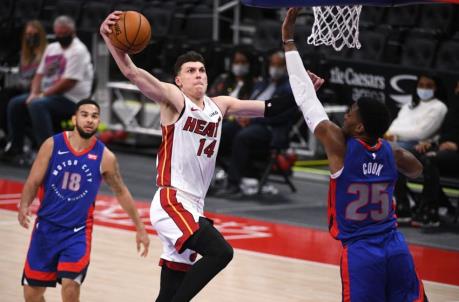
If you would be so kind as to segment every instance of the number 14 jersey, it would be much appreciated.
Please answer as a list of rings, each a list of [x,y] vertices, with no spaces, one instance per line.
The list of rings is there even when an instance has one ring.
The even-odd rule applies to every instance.
[[[216,158],[220,141],[222,120],[223,116],[217,105],[207,96],[204,97],[204,108],[202,109],[193,103],[188,97],[184,95],[185,102],[183,111],[178,120],[173,125],[162,126],[162,142],[157,157],[157,187],[172,187],[199,198],[204,198],[212,179],[215,167]]]
[[[394,187],[398,174],[392,149],[388,142],[380,139],[375,146],[369,146],[361,140],[350,138],[347,142],[346,154],[343,169],[331,176],[328,200],[328,214],[329,230],[333,238],[344,241],[385,233],[395,229],[396,225],[393,198]]]

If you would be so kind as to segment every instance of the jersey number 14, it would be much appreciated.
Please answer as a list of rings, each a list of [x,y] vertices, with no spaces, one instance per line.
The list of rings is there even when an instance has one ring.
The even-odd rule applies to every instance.
[[[217,140],[213,140],[209,145],[205,147],[206,139],[202,139],[198,142],[200,142],[199,147],[197,153],[198,156],[200,156],[204,153],[208,157],[210,158],[214,153]]]

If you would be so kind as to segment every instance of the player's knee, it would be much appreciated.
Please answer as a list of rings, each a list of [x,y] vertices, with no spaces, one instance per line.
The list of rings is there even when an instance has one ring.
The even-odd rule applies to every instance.
[[[69,280],[63,279],[62,286],[62,298],[64,302],[74,302],[79,301],[80,285],[76,282],[72,280]]]
[[[227,267],[226,266],[233,258],[234,254],[234,250],[230,244],[225,241],[225,244],[222,244],[220,251],[218,256],[223,267]]]
[[[43,301],[43,296],[46,289],[45,287],[38,287],[24,286],[24,292],[23,290],[24,296],[24,300],[27,302],[39,302]]]

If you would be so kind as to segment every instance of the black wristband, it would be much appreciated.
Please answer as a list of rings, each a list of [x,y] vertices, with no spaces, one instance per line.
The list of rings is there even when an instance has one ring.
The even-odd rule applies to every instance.
[[[282,96],[273,98],[266,101],[265,102],[265,107],[264,116],[268,118],[276,116],[290,109],[298,107],[297,106],[297,105],[292,94]]]

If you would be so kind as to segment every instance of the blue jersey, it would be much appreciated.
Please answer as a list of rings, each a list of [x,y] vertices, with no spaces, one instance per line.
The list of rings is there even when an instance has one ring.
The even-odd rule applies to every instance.
[[[343,169],[338,174],[331,177],[329,190],[328,213],[329,230],[332,236],[336,239],[344,241],[361,237],[366,237],[377,234],[387,233],[396,228],[396,221],[393,200],[393,192],[398,173],[392,149],[388,142],[381,139],[372,148],[359,139],[349,138],[347,142],[346,152]]]
[[[92,223],[95,200],[101,181],[101,163],[105,145],[95,138],[91,147],[80,152],[75,151],[71,146],[68,140],[66,132],[53,136],[54,146],[44,181],[44,186],[45,194],[40,206],[38,213],[39,220],[43,219],[55,225],[67,228],[82,227],[88,223]]]

